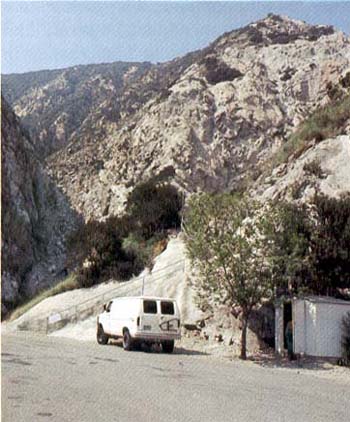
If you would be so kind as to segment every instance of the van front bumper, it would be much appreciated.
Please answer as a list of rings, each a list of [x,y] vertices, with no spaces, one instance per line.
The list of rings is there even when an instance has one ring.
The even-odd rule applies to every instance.
[[[152,341],[173,340],[180,340],[181,338],[181,333],[152,333],[140,332],[136,332],[132,337],[139,340]]]

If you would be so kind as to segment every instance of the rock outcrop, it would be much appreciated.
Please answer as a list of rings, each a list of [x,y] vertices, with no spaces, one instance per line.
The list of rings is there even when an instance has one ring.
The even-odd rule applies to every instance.
[[[316,192],[324,194],[331,197],[338,197],[345,193],[350,193],[350,129],[348,133],[332,139],[328,139],[311,146],[298,159],[292,160],[275,168],[272,174],[262,181],[259,181],[251,192],[252,196],[260,198],[263,201],[285,199],[292,201],[308,202],[312,199]]]
[[[24,86],[23,90],[14,89],[15,76],[5,78],[6,87],[12,86],[9,95],[16,111],[29,125],[31,132],[37,124],[37,142],[51,153],[48,162],[49,171],[70,200],[75,209],[87,218],[103,218],[122,211],[126,195],[135,184],[153,178],[171,181],[186,192],[231,190],[237,188],[249,171],[253,177],[257,166],[265,162],[303,120],[318,107],[329,102],[330,90],[350,68],[350,41],[344,34],[326,26],[314,26],[284,17],[270,15],[265,19],[223,35],[204,49],[163,64],[118,64],[77,67],[54,73],[33,84],[34,76],[17,75],[17,86]],[[19,79],[28,83],[20,85]]]
[[[29,132],[38,152],[43,158],[63,148],[73,139],[78,141],[87,124],[84,120],[91,121],[90,115],[95,116],[96,120],[105,120],[110,124],[117,122],[126,107],[138,107],[136,99],[133,106],[127,101],[121,101],[124,92],[129,84],[140,76],[151,67],[151,63],[139,63],[117,62],[109,64],[102,64],[82,66],[75,66],[67,69],[57,70],[47,70],[22,74],[3,75],[2,84],[4,96]],[[94,140],[104,136],[103,126],[100,121],[94,128]]]
[[[47,175],[36,155],[35,149],[28,136],[19,121],[6,102],[2,99],[2,201],[2,315],[13,307],[20,301],[31,296],[40,289],[50,286],[64,273],[65,261],[65,236],[74,228],[78,221],[77,215],[70,207],[63,193],[59,191]]]
[[[168,89],[166,95],[156,95],[137,111],[117,125],[106,130],[106,137],[99,143],[85,143],[83,148],[75,151],[73,143],[52,157],[49,163],[52,173],[77,210],[87,218],[102,218],[121,211],[126,193],[131,187],[140,182],[154,177],[171,181],[186,192],[207,191],[213,192],[236,189],[247,172],[254,174],[256,167],[266,161],[304,119],[318,107],[329,101],[329,87],[336,84],[350,67],[350,44],[346,36],[327,27],[315,27],[284,18],[271,17],[242,29],[223,36],[202,52],[201,56],[195,55],[191,63]]]

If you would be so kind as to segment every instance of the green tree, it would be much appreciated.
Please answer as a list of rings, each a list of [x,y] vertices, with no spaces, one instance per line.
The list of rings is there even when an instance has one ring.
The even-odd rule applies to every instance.
[[[308,205],[283,202],[271,203],[268,208],[269,222],[266,234],[270,245],[268,257],[274,282],[281,294],[287,291],[293,293],[308,293],[335,296],[339,295],[341,289],[350,288],[350,194],[339,198],[330,198],[318,193]]]
[[[277,295],[285,294],[289,291],[299,292],[307,286],[310,279],[310,270],[309,255],[310,241],[312,233],[312,224],[310,220],[310,212],[305,205],[298,205],[293,203],[283,202],[270,202],[265,208],[265,212],[268,217],[267,223],[265,226],[265,235],[269,245],[267,257],[270,266],[273,284],[277,290]]]
[[[180,212],[182,205],[182,201],[180,196],[175,187],[169,184],[156,183],[152,181],[138,184],[128,197],[126,210],[135,222],[144,237],[148,239],[156,232],[166,229],[179,227],[180,223]]]
[[[318,294],[336,295],[340,289],[350,288],[350,195],[344,195],[339,198],[332,198],[319,194],[313,199],[312,233],[310,245],[309,259],[311,272],[311,283],[310,287],[312,291]]]
[[[260,207],[255,203],[229,194],[212,195],[204,194],[190,198],[185,214],[184,223],[186,245],[189,256],[194,266],[198,271],[198,277],[195,285],[200,305],[204,308],[209,302],[229,304],[233,312],[238,306],[241,311],[242,324],[241,345],[241,358],[246,359],[246,351],[247,329],[252,310],[271,294],[271,275],[265,259],[267,252],[268,245],[263,235],[266,222],[262,214],[258,212]],[[259,218],[255,217],[260,214]]]

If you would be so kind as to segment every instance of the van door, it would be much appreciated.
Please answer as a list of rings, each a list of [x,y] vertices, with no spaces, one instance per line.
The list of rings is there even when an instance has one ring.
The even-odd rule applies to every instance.
[[[106,308],[103,314],[103,324],[104,332],[110,334],[111,334],[110,328],[110,324],[111,308],[113,303],[111,300],[106,307]]]
[[[159,321],[157,301],[153,299],[144,299],[143,302],[141,326],[142,331],[146,334],[154,334],[160,331],[158,329]]]
[[[180,327],[180,321],[176,304],[174,301],[166,300],[161,300],[160,303],[160,325],[159,323],[160,332],[168,334],[172,333],[173,334],[178,332]]]
[[[119,300],[113,302],[111,309],[110,316],[110,333],[112,336],[116,336],[119,334],[120,328],[120,327],[123,322],[121,319],[123,315],[123,301]]]

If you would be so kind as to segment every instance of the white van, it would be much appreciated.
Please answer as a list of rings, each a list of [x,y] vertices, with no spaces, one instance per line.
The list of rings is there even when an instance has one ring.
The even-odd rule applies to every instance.
[[[169,353],[174,352],[174,341],[181,338],[180,329],[180,315],[176,300],[168,298],[150,297],[141,296],[139,297],[122,297],[111,300],[107,305],[104,305],[104,312],[97,317],[97,342],[100,344],[107,344],[109,338],[123,338],[123,344],[124,350],[131,350],[135,347],[139,346],[143,343],[148,344],[161,344],[163,351]]]

